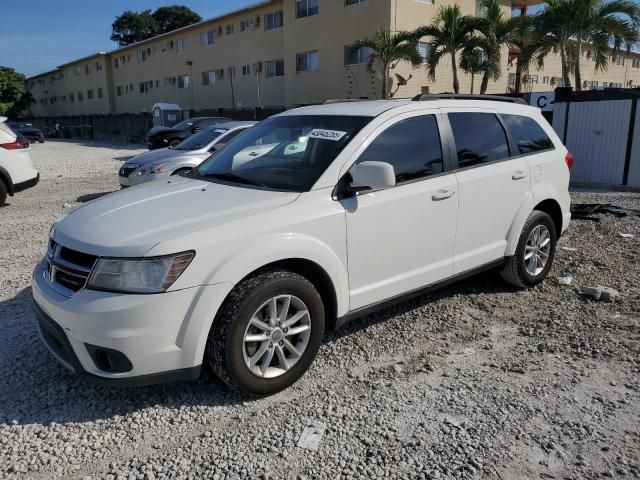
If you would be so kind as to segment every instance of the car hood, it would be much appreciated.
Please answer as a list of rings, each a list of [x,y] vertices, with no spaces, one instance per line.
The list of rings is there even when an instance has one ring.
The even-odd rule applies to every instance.
[[[147,134],[147,137],[150,137],[159,134],[171,131],[178,131],[174,129],[174,128],[161,126],[157,126],[150,129]]]
[[[172,149],[166,148],[161,149],[149,151],[135,156],[127,160],[124,165],[131,166],[139,166],[145,164],[149,164],[172,158],[176,156],[181,155],[186,152],[177,151]]]
[[[167,182],[163,181],[151,182],[104,196],[70,212],[54,224],[53,235],[55,241],[68,248],[99,256],[128,257],[142,257],[154,246],[168,240],[278,207],[294,201],[300,193],[270,191],[209,182],[190,178],[177,178]],[[189,245],[185,245],[185,250],[189,250]]]

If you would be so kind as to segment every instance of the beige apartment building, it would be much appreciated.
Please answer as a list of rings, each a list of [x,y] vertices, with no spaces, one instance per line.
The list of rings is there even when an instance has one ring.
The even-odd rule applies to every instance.
[[[183,110],[199,110],[223,108],[290,107],[339,98],[381,98],[382,75],[378,65],[370,72],[366,48],[355,53],[349,48],[355,41],[372,35],[379,29],[410,30],[430,23],[440,4],[459,3],[464,14],[481,15],[478,0],[423,0],[266,0],[260,3],[113,51],[89,56],[28,79],[27,86],[37,100],[30,110],[33,116],[89,115],[150,112],[156,102],[178,103]],[[395,98],[411,97],[419,93],[449,92],[452,88],[451,66],[448,59],[443,59],[433,81],[427,78],[425,67],[414,68],[401,62],[390,71],[390,90]],[[586,89],[601,86],[631,86],[640,83],[640,54],[623,55],[612,61],[606,73],[595,73],[589,51],[585,48],[582,73]],[[542,70],[533,70],[524,78],[523,91],[546,91],[559,86],[560,73],[559,60],[551,55]],[[488,93],[508,93],[514,82],[516,68],[506,47],[503,53],[503,74],[499,80],[489,82]],[[509,16],[514,9],[524,10],[540,0],[503,0],[503,8]],[[470,92],[471,77],[459,70],[461,92]],[[422,54],[426,54],[428,44],[426,39],[417,46]],[[477,92],[481,79],[477,74],[475,83]]]

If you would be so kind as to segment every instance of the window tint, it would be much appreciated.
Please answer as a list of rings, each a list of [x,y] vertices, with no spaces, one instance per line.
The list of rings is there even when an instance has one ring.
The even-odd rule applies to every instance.
[[[434,115],[425,115],[404,120],[390,127],[377,137],[359,158],[358,163],[366,161],[383,161],[393,165],[398,183],[444,172],[443,171],[443,159],[437,123]]]
[[[459,169],[482,163],[503,159],[509,157],[509,151],[506,136],[503,128],[496,116],[490,113],[457,112],[448,114],[452,129],[457,151]]]
[[[531,118],[519,115],[507,115],[503,114],[502,118],[513,139],[518,146],[520,153],[525,154],[554,148],[553,143],[539,124]]]

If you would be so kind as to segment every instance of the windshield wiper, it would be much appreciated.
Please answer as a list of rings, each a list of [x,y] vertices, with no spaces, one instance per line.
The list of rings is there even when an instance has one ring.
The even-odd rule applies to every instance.
[[[248,179],[230,172],[218,173],[212,173],[203,175],[198,172],[198,176],[206,178],[214,178],[219,180],[228,181],[235,183],[245,184],[255,186],[266,187],[266,185]]]

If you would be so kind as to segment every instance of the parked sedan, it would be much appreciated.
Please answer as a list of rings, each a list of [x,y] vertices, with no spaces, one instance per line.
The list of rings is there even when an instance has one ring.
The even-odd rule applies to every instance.
[[[17,133],[19,133],[32,143],[34,142],[45,143],[44,135],[42,130],[34,126],[30,123],[18,122],[12,122],[8,123],[9,127]]]
[[[229,122],[233,120],[223,117],[195,117],[183,121],[171,127],[165,127],[161,126],[153,127],[148,133],[146,139],[147,147],[151,150],[175,146],[195,133],[210,127],[223,123]]]
[[[188,172],[245,130],[256,124],[258,122],[227,122],[204,130],[190,137],[174,147],[151,151],[135,156],[124,163],[119,171],[119,180],[122,187],[127,187],[181,173]]]

